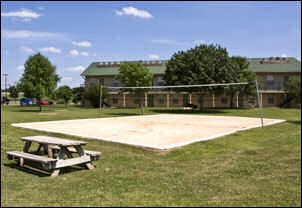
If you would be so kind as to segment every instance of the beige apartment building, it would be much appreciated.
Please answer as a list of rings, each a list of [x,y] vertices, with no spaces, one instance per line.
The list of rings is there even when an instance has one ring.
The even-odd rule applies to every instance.
[[[270,57],[268,58],[250,58],[246,60],[250,63],[249,68],[256,73],[260,81],[259,95],[262,102],[262,107],[279,107],[285,104],[290,107],[300,107],[301,104],[290,98],[284,88],[286,83],[291,76],[301,76],[301,62],[296,59],[291,57],[287,58],[279,57]],[[188,102],[199,106],[199,97],[196,93],[180,92],[176,93],[173,89],[166,89],[160,88],[158,89],[153,89],[145,94],[144,105],[146,107],[184,107]],[[115,78],[119,73],[119,67],[122,62],[116,61],[109,62],[93,62],[81,74],[85,81],[85,88],[87,88],[93,84],[99,83],[106,87],[121,87],[124,85]],[[108,96],[105,102],[112,107],[118,107],[125,108],[138,106],[138,99],[127,92],[121,93],[119,89],[112,89],[108,88]],[[158,60],[154,61],[139,61],[144,66],[148,68],[153,75],[153,86],[164,86],[163,76],[165,72],[167,60]],[[204,101],[203,107],[208,108],[230,108],[230,96],[222,94],[223,95],[207,94],[203,97]],[[251,96],[242,94],[238,94],[234,97],[233,104],[234,108],[245,108],[258,106],[258,101],[257,96]],[[85,106],[88,107],[92,105],[85,99]]]

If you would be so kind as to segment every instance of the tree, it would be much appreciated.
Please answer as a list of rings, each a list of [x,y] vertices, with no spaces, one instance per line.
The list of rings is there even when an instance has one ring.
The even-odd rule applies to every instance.
[[[119,75],[116,78],[122,82],[125,86],[126,87],[141,87],[152,86],[153,75],[149,70],[148,68],[142,66],[142,64],[138,62],[125,62],[120,65],[119,71]],[[142,105],[142,100],[144,97],[146,92],[147,92],[151,89],[149,88],[135,88],[131,89],[132,88],[124,90],[133,94],[133,96],[138,98],[138,100],[142,115],[144,114],[143,103]]]
[[[13,85],[14,86],[9,86],[8,91],[10,93],[9,97],[13,98],[15,102],[17,98],[18,98],[20,90],[19,90],[17,86]]]
[[[285,88],[288,92],[288,94],[292,96],[297,102],[301,102],[301,77],[295,76],[297,77],[291,76],[293,77],[290,77],[286,84]]]
[[[165,85],[192,85],[207,84],[228,83],[232,78],[229,72],[232,67],[232,63],[229,57],[226,49],[219,46],[201,44],[185,52],[181,51],[173,55],[166,65],[166,68],[164,76],[164,80],[166,81]],[[194,92],[199,94],[200,104],[200,110],[203,111],[203,98],[204,94],[212,92],[213,93],[223,91],[224,87],[211,87],[203,87],[187,88],[186,90],[191,93]],[[178,90],[182,90],[180,87]]]
[[[93,106],[93,107],[97,108],[100,107],[100,91],[101,85],[99,84],[92,84],[89,88],[84,91],[83,96],[86,99],[90,101]],[[102,87],[102,100],[103,100],[107,97],[108,91],[106,87]]]
[[[70,100],[72,97],[73,96],[71,88],[69,86],[63,85],[65,86],[60,86],[56,91],[56,97],[60,99],[63,99],[66,105],[66,109],[67,108],[68,100]]]
[[[24,66],[24,72],[20,80],[20,86],[22,91],[24,92],[24,96],[31,98],[36,98],[38,101],[45,96],[49,96],[54,93],[55,89],[60,78],[56,73],[56,66],[52,65],[48,58],[39,53],[29,57],[26,62]],[[42,105],[38,102],[39,109],[42,111]]]
[[[229,82],[231,83],[248,82],[248,84],[244,85],[233,85],[227,86],[225,90],[226,94],[230,95],[231,99],[230,108],[233,108],[233,103],[235,94],[238,93],[244,93],[248,95],[252,95],[255,94],[255,83],[256,75],[253,71],[249,69],[249,62],[247,62],[246,58],[238,56],[233,56],[229,59],[231,59],[231,66],[229,70],[230,79]]]
[[[74,98],[72,100],[73,103],[77,104],[77,103],[82,101],[82,97],[85,90],[85,88],[81,86],[82,87],[78,87],[72,88],[72,93],[74,96]]]

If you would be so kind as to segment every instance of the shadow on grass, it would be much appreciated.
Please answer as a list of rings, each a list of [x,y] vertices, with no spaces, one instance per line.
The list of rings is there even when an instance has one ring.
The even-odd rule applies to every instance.
[[[149,109],[150,112],[152,112],[164,114],[223,114],[228,113],[222,109],[205,109],[202,111],[201,111],[198,109],[191,110],[177,109]]]
[[[285,120],[288,122],[294,124],[301,125],[301,121],[297,120]]]
[[[142,115],[139,113],[130,113],[132,112],[126,113],[128,112],[115,113],[109,112],[111,113],[106,113],[106,116],[133,116]]]
[[[25,172],[29,174],[35,175],[39,177],[49,177],[51,176],[51,172],[45,171],[38,167],[33,165],[25,164],[24,166],[20,167],[18,164],[14,163],[8,163],[3,165],[5,165],[5,166]],[[85,165],[82,164],[71,166],[61,168],[58,176],[70,173],[77,171],[83,171],[88,170]]]

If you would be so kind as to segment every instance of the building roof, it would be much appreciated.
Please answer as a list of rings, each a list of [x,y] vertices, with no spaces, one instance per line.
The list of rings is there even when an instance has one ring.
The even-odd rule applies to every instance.
[[[256,73],[289,73],[289,72],[293,73],[293,72],[297,73],[301,73],[301,62],[300,62],[296,59],[291,57],[289,58],[272,57],[268,58],[256,58],[248,59],[250,66],[249,66],[252,71]]]
[[[91,63],[89,67],[81,73],[81,76],[107,76],[118,75],[119,73],[119,67],[122,62],[114,61],[116,62],[95,62]],[[152,74],[159,75],[163,74],[165,72],[166,66],[165,66],[168,61],[169,60],[160,60],[156,61],[138,61],[140,62],[149,69]],[[129,62],[136,62],[134,61],[126,61]]]
[[[301,73],[301,62],[296,59],[292,57],[288,58],[272,57],[267,58],[248,58],[249,63],[250,63],[249,67],[253,72],[258,73]],[[81,76],[114,76],[119,74],[119,65],[124,62],[115,61],[110,62],[94,62],[89,65],[81,74]],[[153,75],[163,75],[165,72],[167,60],[158,60],[156,61],[137,61],[142,63],[142,65],[147,67]],[[127,61],[130,62],[136,62],[134,61]]]

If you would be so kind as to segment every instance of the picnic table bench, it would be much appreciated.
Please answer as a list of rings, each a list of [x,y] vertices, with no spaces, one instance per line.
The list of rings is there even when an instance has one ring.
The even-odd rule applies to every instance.
[[[85,150],[81,147],[88,143],[83,141],[64,139],[55,137],[43,136],[30,136],[28,137],[21,137],[20,139],[25,142],[24,146],[22,151],[10,151],[6,152],[8,159],[12,160],[13,159],[17,160],[21,167],[28,162],[36,162],[41,165],[42,168],[47,171],[51,171],[51,176],[56,176],[59,174],[60,168],[75,165],[81,164],[85,164],[89,170],[94,169],[94,167],[91,162],[92,161],[99,160],[101,153],[96,151]],[[30,147],[33,142],[35,142],[39,144],[36,151],[30,151]],[[54,157],[54,153],[58,153],[55,159]],[[72,153],[77,153],[77,157],[73,157],[76,156]],[[50,147],[49,145],[56,145]],[[43,150],[40,149],[43,148]]]

